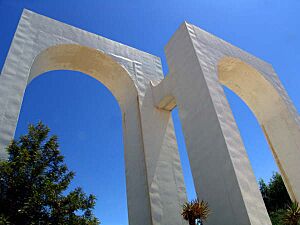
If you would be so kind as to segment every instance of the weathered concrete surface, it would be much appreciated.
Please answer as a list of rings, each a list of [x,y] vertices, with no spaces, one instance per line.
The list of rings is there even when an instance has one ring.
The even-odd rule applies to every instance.
[[[300,197],[300,142],[299,117],[295,109],[278,78],[270,65],[258,59],[220,39],[188,23],[183,23],[166,47],[166,52],[170,74],[158,85],[154,87],[154,103],[161,109],[170,110],[176,106],[178,106],[196,190],[199,197],[207,200],[212,208],[213,213],[209,219],[208,224],[224,224],[233,225],[250,224],[254,225],[271,224],[236,124],[221,84],[226,85],[244,100],[256,116],[264,131],[291,197],[299,201]]]
[[[169,112],[157,109],[153,103],[150,81],[156,84],[162,80],[163,76],[160,59],[154,56],[121,44],[45,17],[26,10],[24,10],[0,77],[0,151],[2,159],[6,157],[5,148],[13,137],[25,89],[28,83],[37,76],[51,70],[74,70],[83,72],[101,82],[110,90],[117,100],[122,110],[127,197],[129,220],[131,225],[146,225],[171,224],[180,225],[184,224],[180,217],[180,206],[186,199],[185,189],[172,121]]]

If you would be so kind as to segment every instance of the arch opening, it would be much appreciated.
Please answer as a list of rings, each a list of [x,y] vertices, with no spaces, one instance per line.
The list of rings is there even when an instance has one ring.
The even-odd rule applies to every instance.
[[[174,124],[174,129],[178,147],[178,150],[180,158],[180,162],[182,169],[187,198],[189,201],[193,200],[198,197],[197,196],[193,177],[190,162],[186,145],[186,138],[184,135],[184,133],[179,114],[179,109],[176,105],[171,111],[170,110]]]
[[[126,194],[124,158],[124,144],[122,138],[122,126],[121,109],[115,98],[108,89],[93,78],[81,73],[73,71],[65,71],[58,70],[41,74],[29,84],[26,90],[19,120],[17,126],[16,135],[23,134],[26,130],[28,123],[35,123],[41,120],[50,127],[52,132],[58,135],[61,152],[65,157],[65,161],[70,170],[76,171],[76,175],[70,186],[71,190],[79,185],[88,194],[95,194],[97,198],[96,207],[94,211],[95,215],[99,218],[102,223],[123,224],[128,224],[128,214]],[[113,210],[118,211],[119,218],[113,217],[107,213]]]
[[[287,171],[287,152],[289,148],[293,148],[292,144],[296,145],[293,138],[289,138],[289,134],[293,136],[289,127],[291,123],[288,109],[281,96],[271,83],[258,71],[253,67],[237,58],[229,57],[225,57],[219,61],[218,68],[218,76],[220,83],[228,88],[236,94],[249,108],[253,113],[262,129],[276,163],[279,169],[291,199],[297,199],[295,194],[287,172],[291,175],[291,171]]]

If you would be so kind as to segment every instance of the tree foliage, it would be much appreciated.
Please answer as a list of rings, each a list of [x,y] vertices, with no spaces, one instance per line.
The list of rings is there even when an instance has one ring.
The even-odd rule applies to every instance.
[[[274,212],[269,213],[270,219],[271,219],[272,225],[284,225],[283,220],[283,215],[285,214],[286,210],[287,209],[280,209]]]
[[[259,181],[259,185],[262,196],[267,209],[269,213],[276,212],[276,211],[281,209],[285,209],[291,204],[291,200],[288,193],[281,176],[279,173],[274,173],[268,184],[266,184],[261,178]]]
[[[268,212],[273,225],[298,225],[300,218],[300,210],[299,206],[297,202],[292,202],[290,198],[281,176],[279,173],[274,173],[268,184],[266,184],[261,178],[259,181],[259,185],[262,196]]]
[[[60,153],[57,137],[55,136],[48,137],[49,133],[49,128],[39,122],[36,126],[30,125],[28,129],[28,134],[20,137],[19,140],[12,141],[8,148],[9,157],[7,161],[0,161],[0,223],[14,225],[61,225],[66,224],[79,225],[99,225],[98,219],[93,215],[92,210],[95,205],[95,197],[92,195],[87,196],[80,187],[66,194],[69,185],[74,176],[73,172],[68,170],[63,157]]]

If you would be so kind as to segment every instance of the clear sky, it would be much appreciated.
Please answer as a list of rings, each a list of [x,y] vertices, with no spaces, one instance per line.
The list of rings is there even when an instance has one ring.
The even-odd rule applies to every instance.
[[[92,0],[0,0],[0,68],[2,68],[23,7],[52,18],[125,44],[161,57],[165,74],[168,70],[163,48],[180,24],[185,20],[235,45],[272,64],[299,112],[300,106],[300,77],[298,72],[300,64],[300,1],[296,0],[194,0],[171,1],[165,0],[140,1]],[[71,187],[82,186],[87,193],[94,193],[98,199],[95,213],[105,225],[127,225],[126,193],[120,108],[112,95],[100,82],[80,73],[69,71],[52,71],[37,78],[27,87],[16,132],[17,136],[26,132],[27,125],[41,120],[51,128],[60,138],[61,150],[70,169],[75,171],[77,175]],[[257,179],[262,178],[268,180],[277,169],[261,129],[252,113],[237,96],[226,89],[227,95],[239,128]],[[177,111],[173,113],[187,190],[190,199],[196,196],[194,190]]]

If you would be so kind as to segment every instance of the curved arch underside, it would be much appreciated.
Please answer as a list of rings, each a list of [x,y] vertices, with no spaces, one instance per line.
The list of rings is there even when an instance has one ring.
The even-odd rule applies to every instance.
[[[273,85],[259,72],[254,68],[246,63],[236,58],[229,57],[225,57],[218,63],[218,71],[219,81],[239,96],[248,106],[252,111],[258,120],[261,126],[272,151],[272,153],[282,174],[286,186],[292,199],[299,199],[300,193],[297,193],[295,181],[298,179],[289,180],[287,174],[292,175],[299,178],[297,182],[300,182],[299,174],[296,174],[297,162],[298,159],[292,159],[291,156],[296,155],[295,152],[299,151],[300,144],[297,138],[300,134],[299,127],[297,127],[283,99]]]
[[[122,108],[125,104],[126,99],[130,96],[135,96],[137,99],[137,93],[136,88],[127,71],[122,66],[105,54],[95,49],[75,44],[61,44],[49,48],[40,53],[35,59],[31,68],[28,83],[37,76],[48,71],[57,70],[72,70],[84,73],[96,79],[105,85],[113,94]]]
[[[284,103],[276,89],[266,80],[262,74],[252,67],[244,62],[238,59],[230,57],[226,57],[220,61],[218,67],[218,71],[219,81],[238,95],[248,106],[254,113],[261,124],[265,121],[267,121],[280,112],[284,112],[286,107]]]

